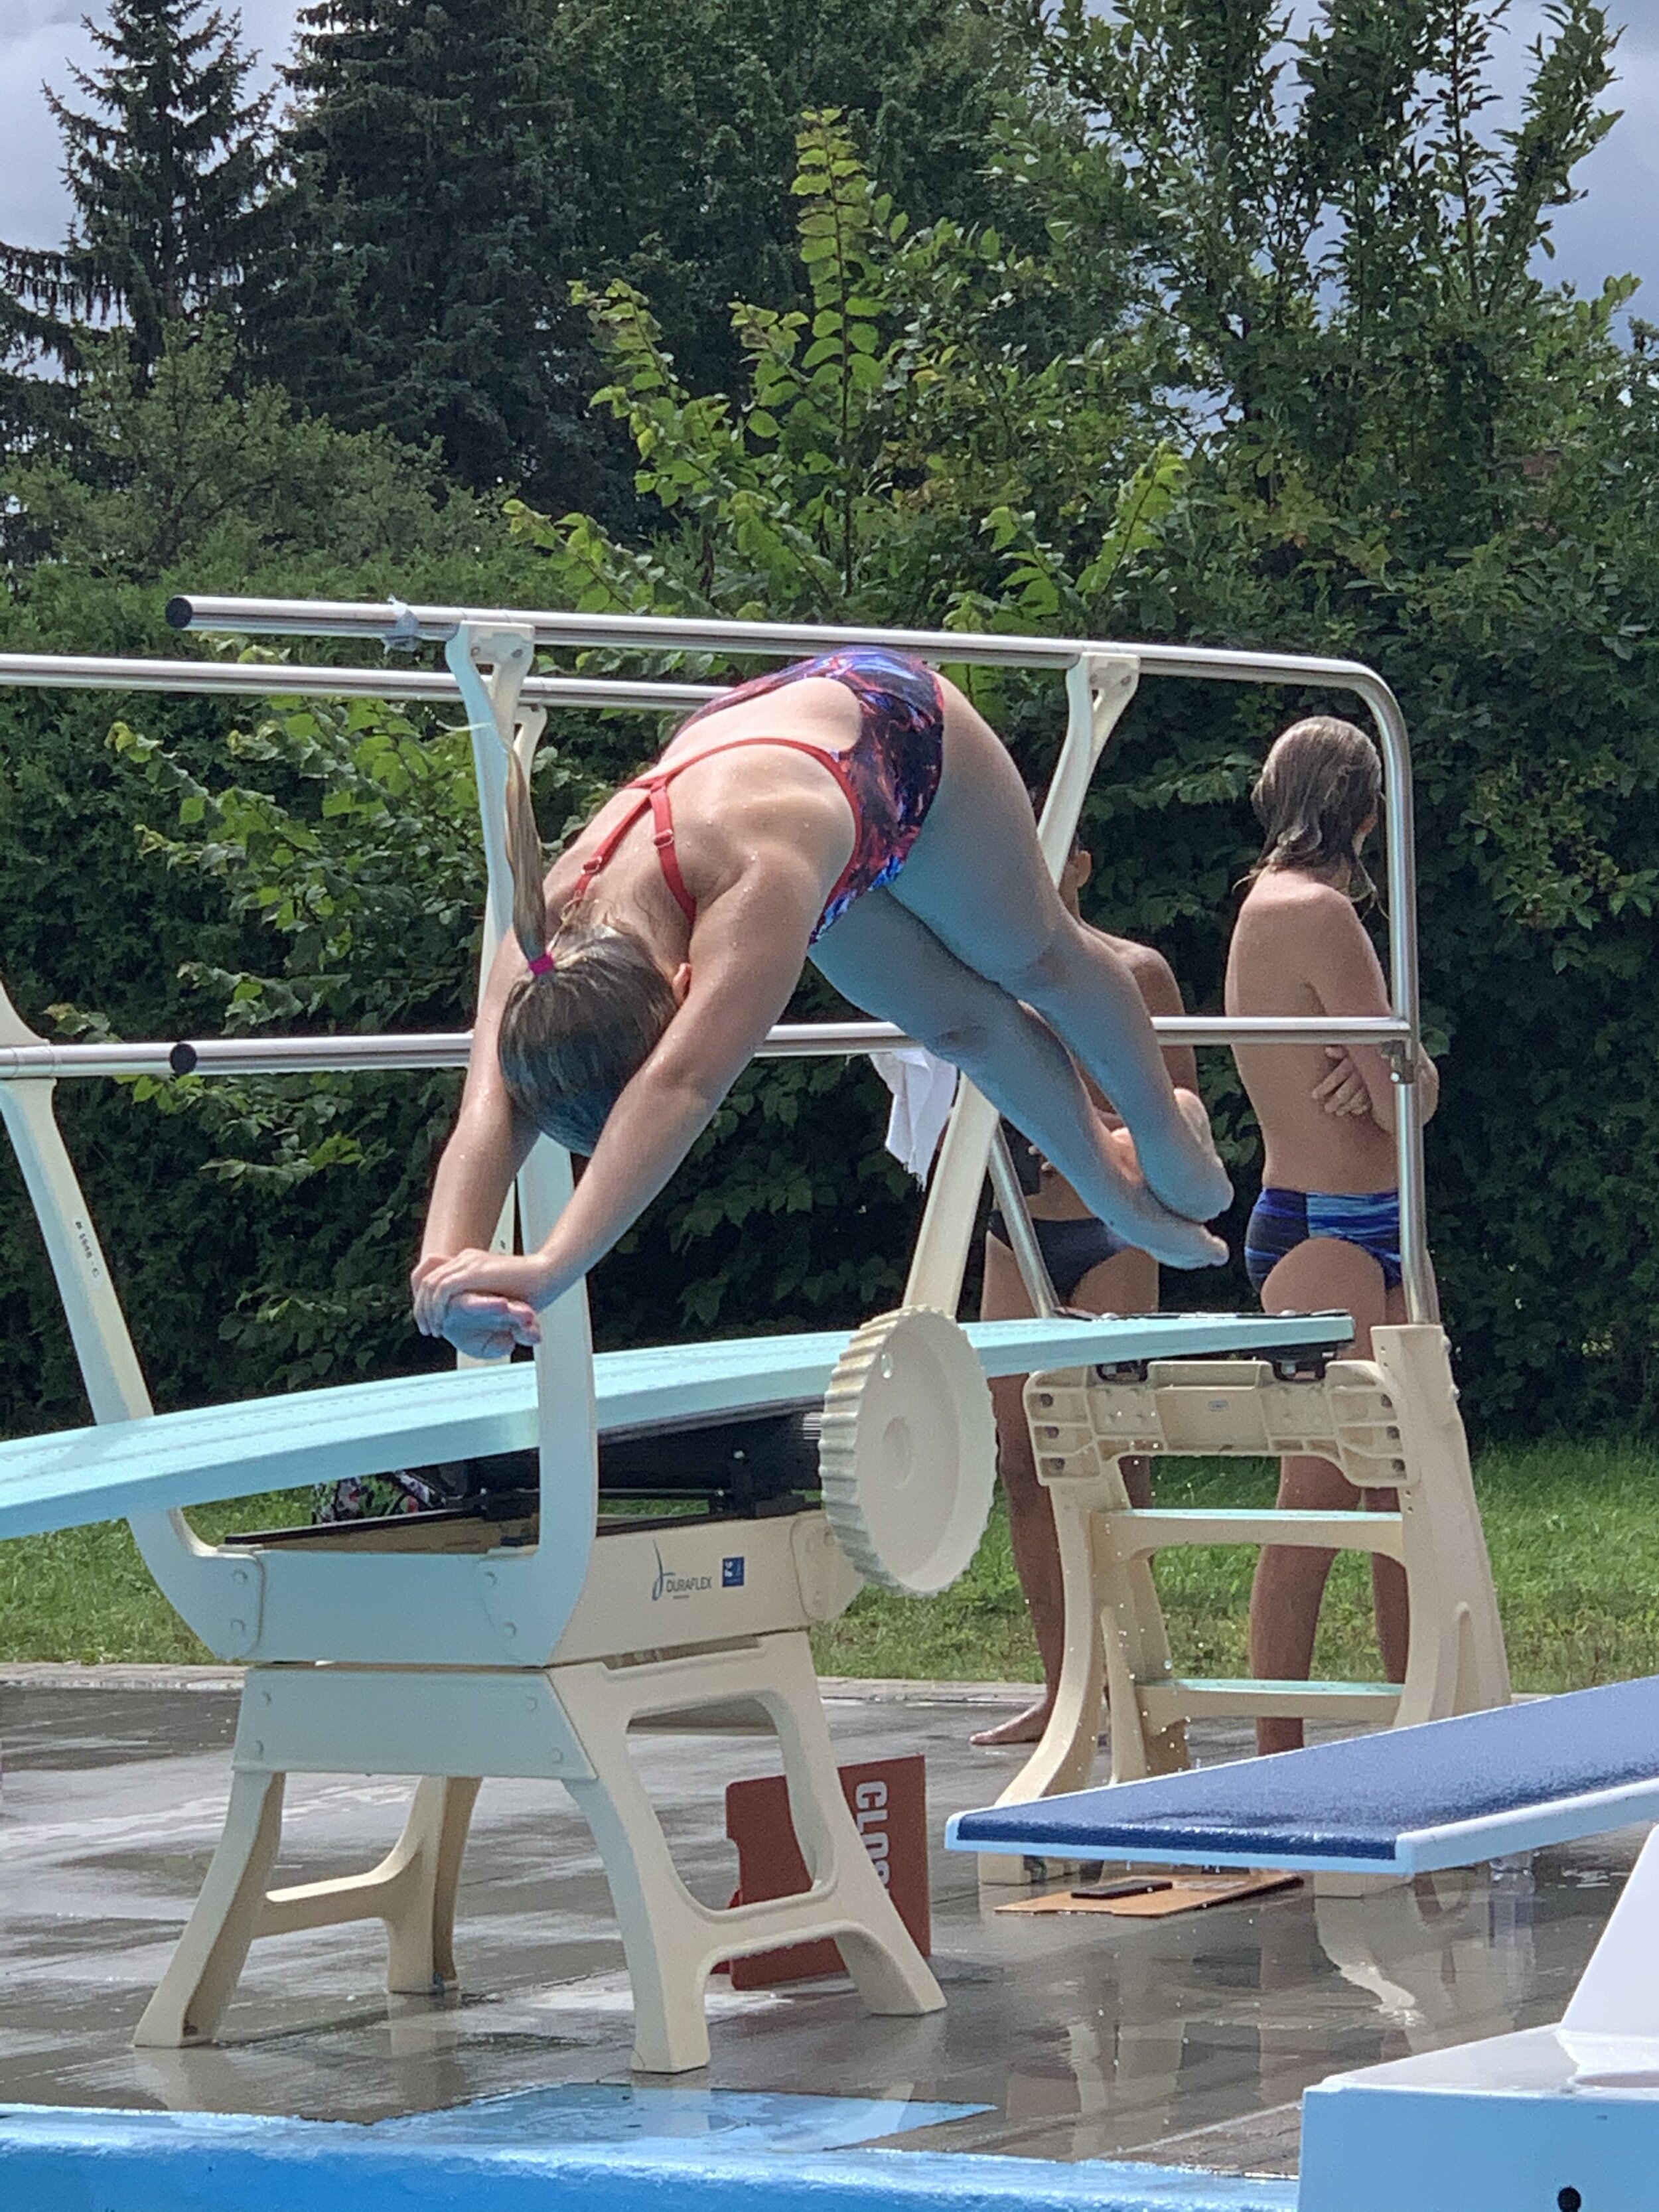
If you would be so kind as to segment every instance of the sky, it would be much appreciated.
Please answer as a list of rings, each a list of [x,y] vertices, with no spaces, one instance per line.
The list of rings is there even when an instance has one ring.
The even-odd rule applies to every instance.
[[[1632,272],[1644,281],[1634,310],[1659,322],[1659,0],[1611,0],[1609,13],[1626,27],[1616,58],[1620,77],[1610,100],[1624,110],[1624,118],[1578,173],[1588,196],[1556,217],[1554,273],[1593,293],[1607,274]],[[68,64],[87,64],[92,51],[80,19],[107,16],[107,0],[0,0],[0,240],[21,246],[61,244],[68,215],[57,131],[41,92],[42,81],[69,90]],[[244,45],[261,55],[260,78],[267,79],[287,52],[300,0],[240,0]],[[1526,74],[1526,51],[1544,24],[1545,0],[1516,0],[1497,41],[1494,73],[1498,89],[1513,99]],[[1295,13],[1306,15],[1308,0],[1300,0]]]

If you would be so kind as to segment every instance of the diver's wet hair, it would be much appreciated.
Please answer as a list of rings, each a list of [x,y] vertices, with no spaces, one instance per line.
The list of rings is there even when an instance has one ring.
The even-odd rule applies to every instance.
[[[516,757],[509,761],[507,802],[507,848],[514,881],[513,928],[532,971],[512,987],[502,1016],[497,1052],[513,1105],[544,1133],[571,1151],[591,1153],[620,1091],[653,1050],[678,1009],[673,987],[643,939],[630,930],[585,920],[577,908],[568,908],[550,932],[544,884],[544,856],[527,780]]]
[[[1291,725],[1275,740],[1251,794],[1252,805],[1267,841],[1249,878],[1281,867],[1322,872],[1340,865],[1347,868],[1349,895],[1363,899],[1375,893],[1354,848],[1360,829],[1381,809],[1382,768],[1375,744],[1364,730],[1340,718],[1315,715]]]

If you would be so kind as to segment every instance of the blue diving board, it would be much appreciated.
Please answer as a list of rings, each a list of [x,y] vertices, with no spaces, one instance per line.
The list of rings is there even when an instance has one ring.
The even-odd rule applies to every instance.
[[[1409,1875],[1463,1865],[1659,1819],[1659,1677],[1650,1677],[1294,1751],[955,1815],[946,1826],[949,1849],[1065,1858]]]
[[[525,1361],[325,1388],[19,1438],[0,1443],[0,1539],[422,1465],[525,1450],[536,1443],[535,1367]],[[594,1360],[599,1426],[602,1435],[821,1398],[851,1333],[836,1332],[696,1343],[600,1353]],[[1048,1368],[1237,1352],[1267,1357],[1289,1350],[1335,1352],[1352,1337],[1346,1315],[1240,1316],[1216,1313],[968,1323],[966,1331],[989,1377]]]

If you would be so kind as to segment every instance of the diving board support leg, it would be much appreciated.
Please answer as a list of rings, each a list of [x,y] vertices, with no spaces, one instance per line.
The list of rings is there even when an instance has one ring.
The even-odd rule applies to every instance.
[[[456,1985],[453,1924],[461,1862],[480,1782],[475,1778],[426,1777],[418,1782],[400,1839],[381,1862],[362,1874],[269,1892],[256,1933],[264,1936],[378,1917],[387,1929],[388,1958],[386,1986],[393,1994],[428,1995]]]
[[[481,1784],[480,1778],[428,1778],[421,1786],[434,1794],[428,1801],[432,1828],[425,1846],[430,1852],[431,1881],[428,1917],[413,1931],[417,1939],[424,1936],[425,1948],[414,1957],[406,1951],[400,1960],[398,1931],[388,1923],[389,1951],[387,1987],[395,1991],[422,1988],[452,1990],[459,1983],[454,1953],[454,1926],[461,1869],[472,1814]],[[418,1791],[416,1805],[411,1808],[410,1828],[414,1830],[420,1813]],[[424,1972],[425,1983],[413,1978]]]
[[[1134,1603],[1114,1605],[1106,1600],[1115,1583],[1104,1572],[1100,1547],[1109,1544],[1109,1531],[1097,1511],[1102,1480],[1128,1508],[1118,1462],[1109,1460],[1097,1480],[1051,1481],[1048,1486],[1061,1568],[1065,1638],[1060,1674],[1049,1723],[1028,1760],[995,1802],[1018,1804],[1088,1786],[1102,1729],[1110,1716],[1115,1765],[1121,1759],[1127,1778],[1180,1771],[1188,1764],[1183,1723],[1153,1730],[1145,1721],[1136,1685],[1170,1673],[1172,1662],[1149,1562],[1137,1559],[1121,1572]],[[1030,1877],[1023,1857],[988,1853],[978,1860],[979,1881],[988,1887],[1025,1883]],[[1044,1868],[1048,1879],[1064,1870],[1059,1862]]]
[[[1395,1725],[1401,1726],[1503,1706],[1511,1697],[1504,1640],[1445,1336],[1436,1326],[1395,1325],[1373,1330],[1373,1358],[1399,1429],[1393,1451],[1411,1478],[1397,1490],[1413,1612],[1408,1661]]]
[[[139,2022],[133,2039],[137,2045],[174,2048],[212,2040],[240,1974],[264,1907],[267,1881],[280,1844],[285,1777],[238,1769],[234,1774],[225,1825],[200,1895],[170,1964]]]
[[[710,1969],[720,1959],[829,1936],[837,1940],[866,2007],[876,2014],[920,2014],[941,2008],[945,2000],[875,1871],[842,1792],[806,1637],[793,1631],[762,1638],[748,1648],[617,1668],[597,1662],[555,1668],[556,1689],[595,1778],[565,1783],[596,1838],[611,1888],[633,1989],[635,2020],[635,2068],[646,2072],[679,2073],[706,2065],[709,2051],[702,1991]],[[660,1823],[629,1753],[626,1734],[635,1718],[712,1699],[748,1698],[763,1708],[778,1733],[794,1824],[812,1887],[798,1895],[720,1911],[692,1897],[675,1868]]]
[[[382,1861],[359,1875],[268,1891],[265,1887],[280,1844],[286,1776],[238,1768],[221,1841],[185,1935],[134,2036],[140,2046],[175,2047],[213,2041],[255,1938],[377,1918],[385,1923],[388,1941],[387,1990],[428,1996],[454,1986],[453,1923],[460,1868],[479,1782],[476,1778],[428,1777],[418,1782],[401,1838]]]

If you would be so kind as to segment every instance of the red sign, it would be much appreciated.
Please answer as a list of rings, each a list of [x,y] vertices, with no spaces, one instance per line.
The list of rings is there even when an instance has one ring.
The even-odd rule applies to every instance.
[[[841,1768],[842,1790],[861,1838],[908,1930],[924,1957],[931,1949],[925,1763],[922,1754],[913,1754]],[[732,1904],[759,1902],[805,1893],[811,1884],[793,1825],[783,1776],[732,1783],[726,1792],[726,1832],[738,1852],[739,1887]],[[839,1948],[830,1939],[750,1954],[728,1962],[733,1989],[759,1989],[782,1981],[826,1977],[846,1971]]]

